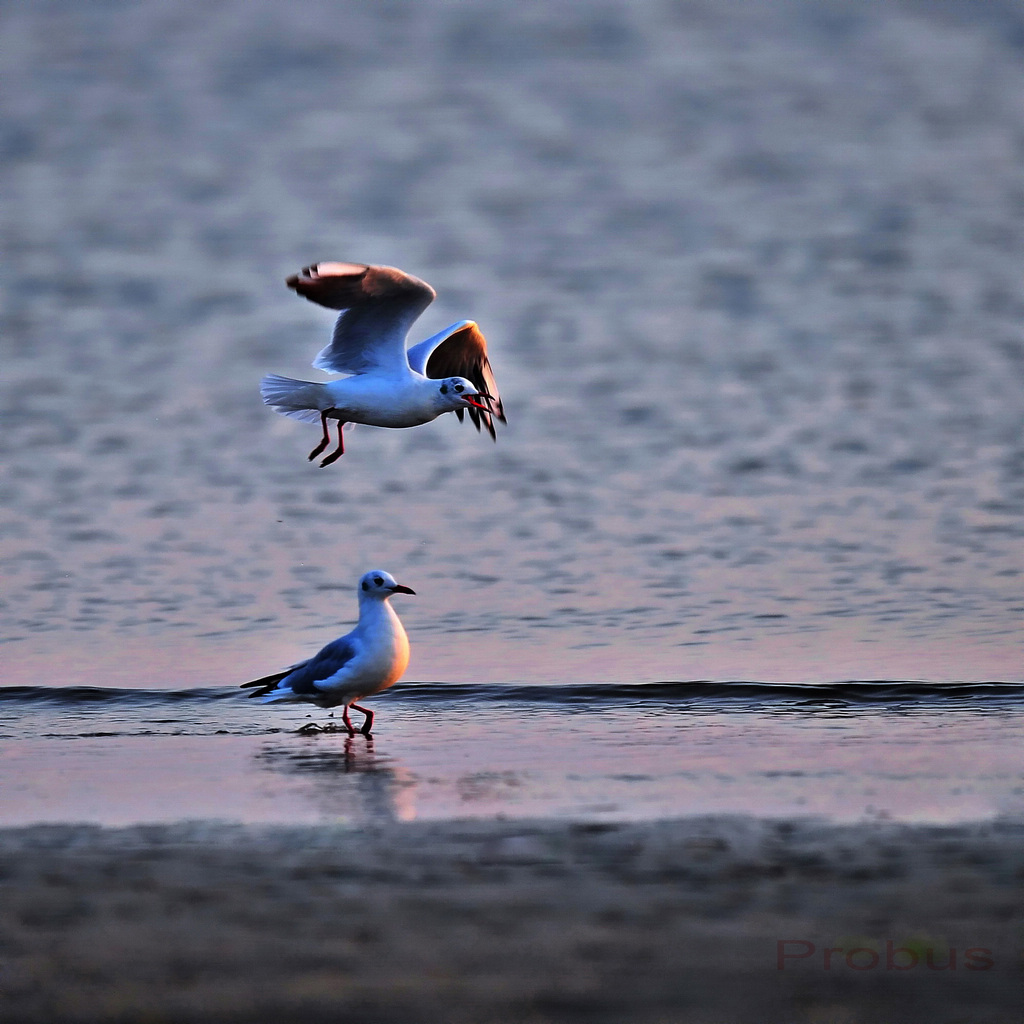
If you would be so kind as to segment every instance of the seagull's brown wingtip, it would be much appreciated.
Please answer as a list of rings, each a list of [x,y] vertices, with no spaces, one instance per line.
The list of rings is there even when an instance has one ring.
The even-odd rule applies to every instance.
[[[314,265],[302,268],[300,272],[291,275],[286,278],[286,285],[291,288],[297,290],[301,284],[309,283],[315,279],[317,275],[316,269],[318,265]]]

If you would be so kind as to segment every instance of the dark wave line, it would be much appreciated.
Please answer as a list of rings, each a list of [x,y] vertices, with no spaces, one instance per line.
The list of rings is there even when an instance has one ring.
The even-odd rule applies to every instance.
[[[142,705],[157,705],[170,703],[197,702],[225,699],[239,693],[233,688],[196,688],[177,690],[154,690],[148,689],[81,686],[59,687],[31,686],[0,686],[0,701],[17,701],[27,703],[66,704],[120,703]]]
[[[503,702],[578,705],[601,703],[675,703],[698,700],[793,701],[812,704],[833,702],[852,703],[907,702],[954,699],[1024,701],[1024,682],[953,682],[945,683],[899,680],[853,680],[828,683],[763,682],[751,681],[673,681],[633,684],[523,684],[411,682],[394,687],[387,699],[424,701]],[[143,706],[229,700],[245,696],[237,687],[216,687],[164,690],[78,686],[67,687],[13,686],[0,687],[0,701],[63,705],[112,703]]]
[[[994,698],[1004,700],[1024,700],[1024,682],[937,683],[917,681],[853,680],[829,683],[812,683],[733,681],[670,681],[634,684],[467,684],[415,683],[396,686],[393,692],[397,698],[449,700],[508,701],[565,704],[675,702],[698,700],[792,701],[823,702],[864,702],[978,698]]]

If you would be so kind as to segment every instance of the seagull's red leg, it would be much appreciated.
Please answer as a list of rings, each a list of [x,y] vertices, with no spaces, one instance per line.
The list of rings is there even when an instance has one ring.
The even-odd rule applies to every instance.
[[[371,732],[374,715],[373,711],[353,703],[350,706],[364,714],[365,718],[361,731],[363,735],[369,737]]]
[[[309,462],[313,460],[324,451],[330,442],[330,438],[328,428],[327,412],[321,412],[321,420],[323,432],[323,437],[321,443],[312,450],[308,457]]]
[[[355,731],[350,720],[348,710],[348,706],[346,705],[343,710],[343,721],[350,737],[355,735]]]
[[[338,448],[319,463],[322,468],[334,462],[344,454],[343,429],[345,422],[338,420]]]

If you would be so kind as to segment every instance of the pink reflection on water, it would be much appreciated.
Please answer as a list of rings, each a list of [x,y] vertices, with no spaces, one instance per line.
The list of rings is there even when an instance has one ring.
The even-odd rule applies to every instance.
[[[371,741],[338,735],[300,736],[291,731],[308,720],[301,709],[266,713],[280,733],[248,735],[136,735],[11,739],[0,752],[1,826],[42,821],[92,821],[106,824],[203,818],[256,822],[372,821],[495,816],[637,819],[732,813],[772,816],[820,816],[842,821],[879,817],[916,821],[945,822],[1024,814],[1024,761],[1021,713],[938,710],[908,715],[882,709],[846,713],[757,710],[738,711],[635,706],[566,710],[529,706],[423,705],[379,699],[380,734]],[[226,702],[217,709],[227,728],[239,710]]]

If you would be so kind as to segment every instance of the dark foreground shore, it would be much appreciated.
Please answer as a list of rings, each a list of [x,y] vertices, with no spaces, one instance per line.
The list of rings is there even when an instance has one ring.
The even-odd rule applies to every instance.
[[[48,1021],[258,1021],[475,1022],[717,1022],[855,1024],[1019,1022],[1022,984],[1024,824],[942,827],[767,822],[748,818],[701,819],[618,825],[512,821],[413,823],[354,829],[342,826],[258,828],[204,823],[107,829],[82,824],[0,830],[0,1018],[6,1023]]]

